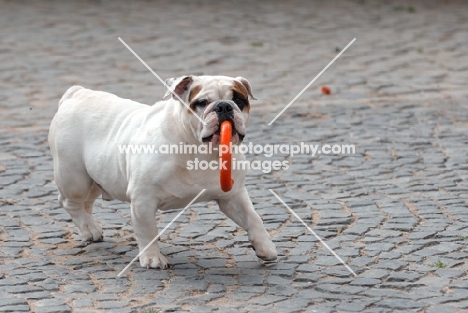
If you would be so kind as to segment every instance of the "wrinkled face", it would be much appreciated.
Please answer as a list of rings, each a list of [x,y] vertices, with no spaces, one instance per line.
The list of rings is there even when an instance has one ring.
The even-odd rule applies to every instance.
[[[199,141],[203,143],[208,143],[219,144],[219,140],[220,126],[223,121],[227,120],[232,123],[233,132],[232,140],[233,144],[240,144],[245,136],[250,107],[249,98],[255,99],[252,94],[250,84],[246,79],[241,77],[233,78],[225,76],[187,76],[171,80],[166,82],[176,94],[189,105],[193,112],[183,106],[183,113],[188,115],[192,132]],[[194,114],[195,112],[206,124],[205,126]]]

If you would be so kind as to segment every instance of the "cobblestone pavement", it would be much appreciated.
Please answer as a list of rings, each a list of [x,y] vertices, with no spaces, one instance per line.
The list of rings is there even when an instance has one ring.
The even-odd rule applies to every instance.
[[[388,2],[364,1],[193,2],[139,1],[40,2],[0,1],[0,41],[0,312],[149,312],[148,306],[170,312],[448,312],[468,311],[468,209],[468,112],[467,108],[468,54],[468,4],[455,1]],[[276,156],[270,159],[291,160],[291,170],[268,173],[250,171],[247,188],[279,251],[279,263],[267,266],[259,264],[244,232],[220,213],[213,203],[193,205],[162,237],[161,248],[173,266],[168,270],[145,270],[134,264],[121,279],[115,276],[136,254],[128,203],[98,202],[95,214],[104,227],[105,242],[88,245],[81,243],[67,213],[57,205],[57,190],[52,180],[52,162],[47,143],[48,126],[63,92],[74,83],[106,91],[149,104],[162,97],[164,88],[116,38],[122,37],[162,78],[201,73],[248,77],[258,99],[252,107],[252,120],[246,141],[256,143],[299,143],[356,144],[356,155]],[[355,279],[267,190],[273,189],[359,274]],[[354,36],[358,40],[271,127],[266,125]],[[178,212],[172,211],[157,215],[160,226],[166,225]],[[332,95],[320,94],[321,83],[330,86]],[[269,159],[262,155],[249,155],[249,159]]]

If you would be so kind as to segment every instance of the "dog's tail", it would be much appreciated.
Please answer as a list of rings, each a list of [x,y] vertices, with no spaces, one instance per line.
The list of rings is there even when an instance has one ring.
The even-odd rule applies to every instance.
[[[66,100],[72,98],[74,94],[75,93],[79,90],[84,89],[84,87],[77,85],[70,87],[64,94],[60,100],[58,104],[58,107],[60,107],[62,103]]]

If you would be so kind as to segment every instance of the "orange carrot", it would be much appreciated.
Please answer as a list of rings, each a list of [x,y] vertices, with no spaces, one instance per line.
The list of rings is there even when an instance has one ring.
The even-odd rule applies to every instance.
[[[231,177],[232,173],[232,157],[230,149],[230,145],[232,141],[232,125],[230,121],[225,121],[221,123],[220,132],[220,145],[225,145],[229,147],[229,151],[225,153],[221,154],[220,158],[221,164],[226,164],[226,169],[220,168],[220,181],[221,189],[226,192],[230,191],[234,182]],[[220,147],[220,151],[225,152],[221,149]]]

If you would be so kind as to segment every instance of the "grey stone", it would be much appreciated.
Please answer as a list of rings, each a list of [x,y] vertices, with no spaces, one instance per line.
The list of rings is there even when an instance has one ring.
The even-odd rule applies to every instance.
[[[287,298],[283,296],[267,295],[263,295],[265,296],[255,298],[250,300],[250,303],[262,305],[266,305],[281,301],[286,299]]]
[[[392,310],[397,309],[403,310],[418,309],[419,309],[425,306],[422,303],[415,301],[407,299],[386,299],[375,303],[376,306],[381,307],[391,308]]]
[[[320,258],[316,260],[314,264],[318,266],[326,266],[337,265],[341,265],[341,263],[338,259],[333,256],[328,256],[324,257],[320,257]]]
[[[389,275],[389,271],[380,269],[369,269],[371,270],[367,270],[361,273],[359,273],[359,277],[366,278],[382,279],[388,276]]]
[[[17,297],[30,300],[37,300],[44,299],[52,297],[51,296],[50,292],[44,291],[32,291],[30,292],[24,292],[16,294]]]
[[[94,307],[93,306],[93,301],[90,299],[75,299],[72,304],[73,308]]]
[[[3,298],[4,297],[0,298],[0,307],[14,306],[23,305],[27,305],[27,301],[20,299],[18,299],[13,297]]]
[[[52,306],[36,308],[35,312],[42,313],[71,313],[72,311],[72,309],[67,305],[61,305],[59,306]]]
[[[2,225],[4,227],[20,227],[20,226],[19,222],[14,219],[7,216],[0,216],[0,225]],[[8,230],[7,231],[8,233]]]
[[[410,240],[425,239],[433,237],[437,232],[438,231],[416,231],[408,235],[408,239]]]
[[[124,308],[128,303],[116,301],[100,301],[98,305],[97,306],[98,309],[103,309],[107,311],[107,310],[118,309]]]
[[[362,286],[372,286],[377,285],[381,283],[381,280],[373,278],[355,278],[351,283],[351,285]]]
[[[415,273],[409,272],[398,272],[390,275],[387,279],[388,282],[412,282],[416,280],[422,276],[423,275]]]
[[[96,286],[87,284],[72,284],[70,285],[66,285],[64,289],[65,292],[70,293],[91,293],[97,290]]]
[[[107,312],[112,313],[133,313],[134,311],[133,309],[127,308],[129,309],[123,308],[119,308],[121,309],[108,309]]]
[[[285,279],[278,276],[269,276],[266,280],[267,283],[271,285],[286,285],[290,283],[292,281],[289,279]]]
[[[2,312],[15,312],[13,313],[20,312],[30,312],[30,308],[29,305],[11,305],[7,306],[0,306],[1,313]]]
[[[438,305],[431,307],[426,310],[427,313],[450,313],[455,312],[457,311],[457,307],[453,305],[449,304],[441,304],[443,305]]]
[[[256,294],[255,292],[249,293],[251,292],[240,292],[237,290],[227,294],[227,297],[231,299],[245,301],[247,301],[256,296]]]
[[[0,280],[0,286],[11,286],[22,285],[26,284],[26,281],[22,279],[14,278],[3,278],[1,279]]]
[[[26,293],[38,291],[41,291],[42,289],[37,287],[24,284],[20,285],[9,285],[3,286],[4,290],[5,290],[10,293],[16,294],[21,293]]]
[[[62,301],[58,299],[44,299],[35,302],[35,306],[39,308],[45,308],[53,306],[61,306],[66,304]]]
[[[341,304],[337,306],[337,309],[344,312],[361,312],[365,311],[366,307],[370,306],[369,305],[368,301],[367,303],[362,301],[351,301],[353,302],[345,303]]]
[[[294,295],[298,291],[294,288],[292,288],[287,285],[277,285],[268,289],[268,293],[271,294],[281,296],[285,296],[290,297]]]
[[[259,286],[263,286],[265,278],[263,275],[255,275],[249,274],[251,275],[240,275],[238,278],[240,284],[244,286],[246,285]]]
[[[42,281],[47,278],[47,277],[48,276],[41,272],[35,272],[31,273],[27,273],[29,274],[18,276],[25,280],[29,282],[38,282]]]
[[[355,257],[357,258],[353,258],[349,265],[350,266],[362,267],[370,265],[375,263],[375,259],[370,257]]]
[[[397,261],[382,261],[372,266],[375,268],[378,268],[383,269],[396,271],[404,267],[406,264],[405,262]]]

